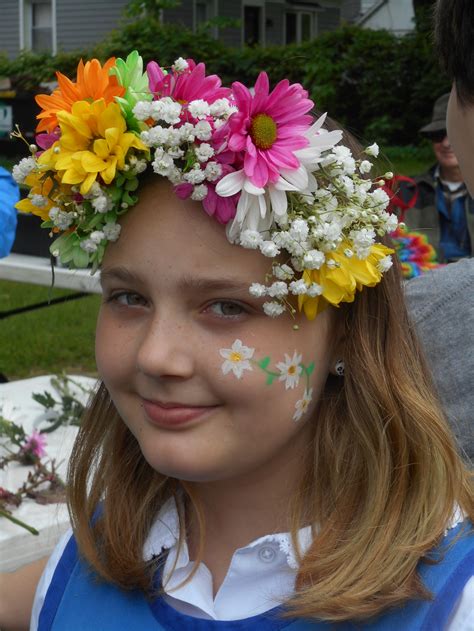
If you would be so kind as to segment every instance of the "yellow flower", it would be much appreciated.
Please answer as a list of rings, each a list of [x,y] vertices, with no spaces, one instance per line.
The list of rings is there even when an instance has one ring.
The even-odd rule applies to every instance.
[[[49,177],[45,177],[45,173],[38,171],[32,171],[25,179],[25,184],[30,187],[29,196],[19,201],[15,206],[20,211],[26,213],[31,213],[40,217],[44,221],[49,220],[49,210],[53,207],[54,203],[49,197],[53,187],[54,181]],[[41,205],[35,204],[31,201],[41,197],[42,199]]]
[[[395,251],[381,244],[371,245],[369,257],[365,260],[360,260],[355,255],[349,258],[343,252],[351,246],[348,242],[343,242],[336,251],[327,255],[325,264],[318,270],[304,270],[303,279],[308,286],[317,282],[322,288],[321,296],[311,297],[301,294],[298,299],[299,310],[303,309],[307,318],[311,320],[329,305],[337,306],[342,302],[353,302],[357,290],[361,290],[364,286],[372,287],[379,283],[382,277],[382,272],[379,268],[380,261]],[[334,264],[327,263],[333,259]]]
[[[61,139],[39,157],[38,162],[58,172],[58,178],[63,184],[80,185],[80,193],[85,196],[99,175],[105,184],[109,184],[114,180],[117,170],[123,170],[127,153],[132,148],[147,152],[147,148],[135,134],[126,131],[126,124],[119,105],[115,103],[106,104],[103,98],[93,102],[79,101],[73,104],[70,112],[62,111],[57,114],[58,121],[61,131]]]

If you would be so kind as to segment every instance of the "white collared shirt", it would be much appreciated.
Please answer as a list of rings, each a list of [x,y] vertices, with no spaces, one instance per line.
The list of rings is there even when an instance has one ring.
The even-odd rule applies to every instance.
[[[148,560],[168,549],[168,553],[163,572],[164,597],[171,606],[181,613],[199,618],[215,620],[235,620],[248,618],[268,611],[289,598],[294,590],[297,567],[296,559],[289,532],[264,536],[235,551],[227,573],[217,593],[214,598],[212,576],[205,564],[201,563],[192,578],[185,585],[180,585],[189,575],[195,564],[190,560],[186,542],[178,550],[179,524],[175,500],[169,500],[161,510],[151,529],[144,546],[144,558]],[[445,631],[474,631],[474,569],[473,576],[466,585]],[[59,543],[48,562],[37,588],[30,627],[30,631],[37,631],[39,614],[56,566],[72,533],[70,530]],[[298,542],[303,555],[311,543],[311,527],[305,527],[298,532]],[[452,527],[463,518],[458,514],[453,517]]]

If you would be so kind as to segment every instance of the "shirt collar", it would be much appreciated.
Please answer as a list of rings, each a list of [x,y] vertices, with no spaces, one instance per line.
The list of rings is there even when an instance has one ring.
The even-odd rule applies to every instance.
[[[170,498],[164,504],[151,528],[144,545],[143,555],[145,560],[149,560],[167,550],[172,550],[177,545],[179,538],[179,520],[176,502],[174,498]],[[249,549],[262,546],[270,542],[276,542],[281,550],[286,556],[288,566],[295,571],[298,567],[297,557],[290,533],[273,533],[257,538],[242,549]],[[312,529],[310,525],[299,529],[297,536],[298,544],[301,555],[305,554],[312,542]],[[184,541],[182,548],[179,552],[178,563],[181,567],[189,563],[189,556],[187,546]]]

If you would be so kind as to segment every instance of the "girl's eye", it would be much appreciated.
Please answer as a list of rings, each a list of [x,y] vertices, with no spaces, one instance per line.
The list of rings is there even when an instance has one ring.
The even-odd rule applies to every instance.
[[[137,306],[145,306],[146,302],[145,298],[136,293],[130,292],[119,292],[121,293],[112,294],[108,300],[109,302],[113,302],[122,306],[136,307]]]
[[[237,303],[228,301],[218,301],[211,304],[207,309],[207,310],[212,312],[215,315],[222,317],[237,317],[246,312],[243,306]]]

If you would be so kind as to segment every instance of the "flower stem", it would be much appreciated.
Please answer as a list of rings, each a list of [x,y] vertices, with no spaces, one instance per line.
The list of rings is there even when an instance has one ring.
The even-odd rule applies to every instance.
[[[25,529],[35,536],[39,535],[39,531],[34,528],[35,527],[30,526],[21,520],[18,519],[14,517],[8,512],[1,509],[0,510],[0,517],[4,517],[8,519],[13,523]]]

